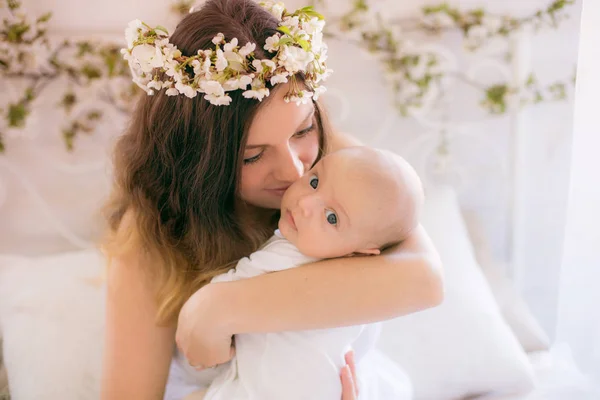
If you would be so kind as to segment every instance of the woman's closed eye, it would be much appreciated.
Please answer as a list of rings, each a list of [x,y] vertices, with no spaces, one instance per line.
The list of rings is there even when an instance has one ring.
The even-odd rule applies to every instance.
[[[309,127],[298,132],[294,134],[294,137],[297,138],[301,138],[307,135],[315,129],[315,125],[314,123],[309,126]]]
[[[261,152],[256,155],[252,157],[248,158],[245,158],[243,161],[244,165],[246,165],[254,163],[258,161],[259,161],[263,154],[263,152]]]

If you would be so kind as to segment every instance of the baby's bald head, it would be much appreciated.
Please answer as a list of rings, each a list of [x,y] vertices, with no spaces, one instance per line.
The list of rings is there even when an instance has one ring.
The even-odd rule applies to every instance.
[[[339,156],[347,159],[352,168],[347,175],[350,182],[354,182],[355,194],[364,205],[363,211],[370,214],[370,224],[364,227],[364,231],[368,236],[369,244],[381,248],[403,241],[417,225],[424,197],[421,181],[416,172],[408,162],[398,155],[390,151],[363,147],[353,147],[341,150],[331,155],[332,157]]]

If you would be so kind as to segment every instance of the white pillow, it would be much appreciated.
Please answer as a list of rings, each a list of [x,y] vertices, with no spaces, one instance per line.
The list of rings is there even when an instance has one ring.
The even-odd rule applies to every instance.
[[[17,256],[0,256],[0,335],[3,339],[4,362],[7,369],[11,396],[18,400],[81,400],[98,398],[103,338],[105,292],[101,284],[105,263],[101,254],[95,249],[37,258],[28,258]]]
[[[422,222],[440,253],[444,268],[445,284],[445,299],[442,305],[432,309],[385,322],[378,346],[405,369],[412,380],[417,400],[450,400],[488,392],[505,393],[527,392],[533,388],[533,371],[525,353],[503,318],[488,286],[475,260],[454,192],[448,188],[438,188],[428,192],[422,218]]]
[[[533,315],[529,307],[525,301],[506,274],[507,268],[493,259],[489,244],[484,233],[479,219],[474,213],[462,212],[468,233],[475,250],[475,257],[481,268],[504,318],[523,348],[527,353],[548,350],[550,346],[550,339]]]

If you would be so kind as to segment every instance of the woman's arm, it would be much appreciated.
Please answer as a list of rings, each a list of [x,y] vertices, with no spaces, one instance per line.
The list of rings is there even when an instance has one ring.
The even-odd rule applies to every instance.
[[[106,327],[101,394],[102,400],[162,400],[167,379],[174,346],[175,326],[160,327],[155,324],[156,308],[155,290],[148,277],[147,269],[140,257],[131,256],[124,258],[115,258],[109,267],[107,296]]]
[[[443,288],[441,270],[441,262],[423,227],[418,227],[408,239],[394,249],[380,256],[333,259],[237,282],[213,285],[211,294],[221,299],[222,310],[212,310],[222,313],[219,323],[227,333],[264,332],[328,328],[379,321],[411,313],[438,305],[443,300]]]
[[[198,365],[211,366],[228,360],[230,356],[231,335],[242,333],[330,328],[384,320],[432,307],[440,304],[443,298],[443,286],[440,260],[434,247],[424,229],[419,225],[408,238],[395,248],[379,256],[332,259],[282,271],[234,282],[214,283],[205,286],[190,297],[184,306],[180,315],[176,341],[188,359]]]

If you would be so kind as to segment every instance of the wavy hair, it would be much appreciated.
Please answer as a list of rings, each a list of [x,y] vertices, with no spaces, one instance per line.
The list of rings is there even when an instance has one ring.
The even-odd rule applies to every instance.
[[[277,221],[278,211],[265,211],[259,223],[248,223],[243,214],[251,211],[239,204],[239,185],[244,149],[250,125],[259,108],[269,106],[269,97],[262,102],[244,98],[239,90],[230,93],[233,102],[228,106],[213,106],[201,96],[190,99],[180,95],[169,97],[162,91],[154,95],[140,97],[126,132],[117,140],[114,151],[114,183],[111,196],[104,210],[109,230],[103,247],[109,258],[135,251],[147,256],[149,272],[157,286],[156,299],[158,306],[157,323],[164,324],[173,320],[188,297],[218,274],[228,270],[241,258],[256,250],[272,233]],[[170,40],[187,56],[212,46],[211,40],[220,31],[228,41],[235,37],[242,43],[253,42],[257,44],[255,52],[257,58],[271,58],[272,54],[262,50],[266,39],[277,32],[278,22],[272,15],[252,0],[209,0],[198,10],[188,15],[179,23]],[[314,102],[320,139],[319,159],[326,146],[328,126],[322,107]],[[131,223],[123,223],[125,216],[132,214]],[[305,82],[300,74],[299,81]]]

